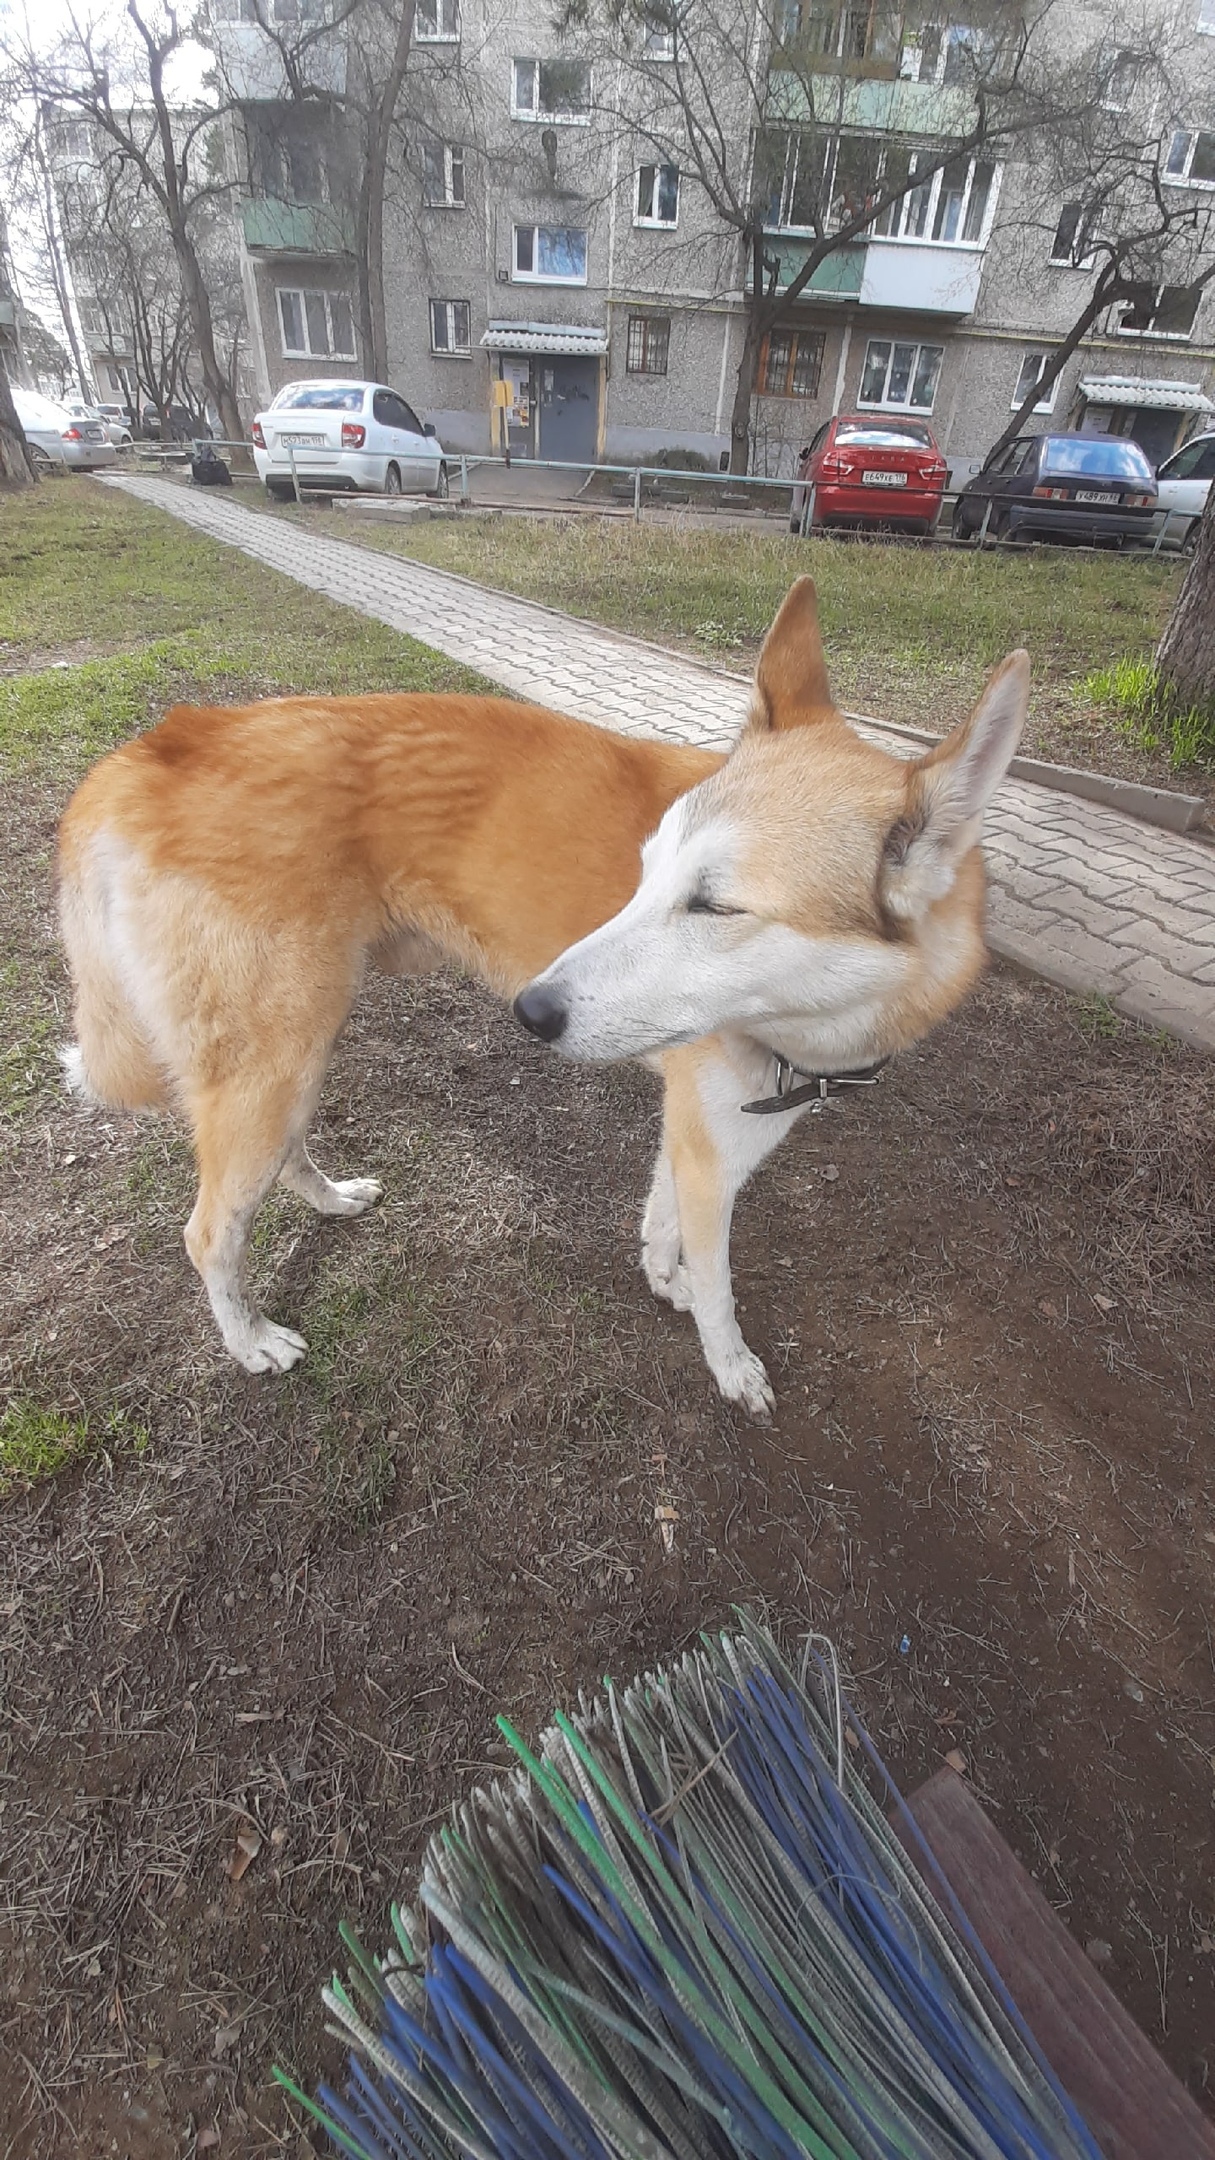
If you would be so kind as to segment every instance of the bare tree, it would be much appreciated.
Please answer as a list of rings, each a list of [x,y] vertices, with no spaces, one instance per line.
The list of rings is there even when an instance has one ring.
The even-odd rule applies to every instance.
[[[115,161],[130,168],[160,215],[181,281],[206,396],[215,404],[225,435],[238,439],[242,427],[231,385],[217,352],[212,302],[200,254],[200,224],[208,208],[230,194],[231,182],[216,165],[217,110],[180,107],[169,89],[172,67],[193,40],[193,24],[183,24],[175,7],[160,0],[126,0],[125,13],[100,26],[67,12],[66,28],[44,46],[15,31],[0,31],[0,54],[19,93],[40,109],[86,122],[103,163]]]
[[[1157,649],[1156,662],[1159,694],[1167,709],[1184,714],[1196,708],[1207,723],[1209,740],[1215,743],[1215,485],[1210,489],[1198,533],[1197,547],[1180,594]]]
[[[1004,238],[1026,242],[1025,272],[1039,276],[1045,259],[1089,273],[1091,280],[1064,335],[1047,349],[1043,369],[986,455],[987,466],[1015,439],[1076,352],[1109,309],[1120,303],[1139,313],[1147,330],[1161,313],[1169,328],[1188,332],[1205,289],[1215,277],[1215,202],[1208,189],[1188,189],[1170,168],[1178,162],[1176,113],[1186,108],[1181,62],[1186,46],[1174,42],[1174,27],[1167,17],[1151,25],[1134,47],[1108,40],[1104,84],[1098,70],[1091,105],[1068,130],[1044,129],[1026,147],[1033,153],[1031,202],[1006,222]],[[1119,86],[1111,96],[1110,67],[1119,70]]]
[[[15,490],[34,484],[37,477],[20,420],[16,412],[3,354],[0,352],[0,489]]]

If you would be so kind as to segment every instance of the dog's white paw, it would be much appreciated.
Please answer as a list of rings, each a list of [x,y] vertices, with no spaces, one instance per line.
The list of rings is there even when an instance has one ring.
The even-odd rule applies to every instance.
[[[762,1361],[743,1344],[740,1350],[731,1353],[714,1374],[721,1392],[727,1400],[737,1403],[754,1422],[765,1425],[770,1422],[776,1407],[776,1399]]]
[[[661,1254],[650,1245],[642,1244],[642,1264],[648,1285],[655,1296],[670,1303],[676,1311],[691,1312],[694,1308],[694,1299],[689,1278],[677,1252],[671,1257],[668,1250],[661,1250]]]
[[[330,1181],[330,1189],[336,1200],[328,1212],[348,1216],[360,1214],[373,1205],[382,1197],[383,1188],[380,1182],[370,1177]]]
[[[98,1098],[89,1083],[85,1071],[82,1052],[77,1044],[70,1044],[62,1047],[57,1054],[67,1089],[80,1100],[93,1105],[97,1104]]]
[[[269,1372],[283,1373],[291,1369],[307,1353],[307,1341],[295,1331],[272,1322],[265,1315],[257,1315],[239,1345],[229,1345],[233,1358],[248,1372],[254,1374]]]

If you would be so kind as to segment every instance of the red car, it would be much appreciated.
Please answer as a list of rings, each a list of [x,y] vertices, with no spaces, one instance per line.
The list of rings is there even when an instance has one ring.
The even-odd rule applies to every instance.
[[[799,457],[789,529],[800,534],[808,496],[814,490],[810,524],[814,530],[838,523],[878,526],[930,534],[939,518],[948,469],[929,426],[921,420],[894,415],[844,414],[825,423]]]

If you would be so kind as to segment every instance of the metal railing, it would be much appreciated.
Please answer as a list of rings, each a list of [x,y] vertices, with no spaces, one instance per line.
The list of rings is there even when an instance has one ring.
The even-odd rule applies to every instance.
[[[505,470],[575,472],[587,475],[580,495],[596,476],[619,476],[632,481],[632,517],[642,523],[644,481],[693,483],[696,489],[779,490],[789,494],[791,509],[795,492],[804,490],[797,526],[801,538],[812,530],[817,488],[791,475],[784,478],[684,468],[540,459],[499,454],[458,452],[445,457],[444,464],[448,472],[458,459],[460,507],[473,506],[468,477],[477,468],[493,467]],[[990,532],[995,499],[988,497],[979,529],[972,540],[950,541],[984,550],[1006,544]],[[253,443],[210,437],[181,444],[195,458],[203,448],[239,451],[252,458]],[[1150,546],[1145,538],[1141,551],[1158,558],[1177,512],[1166,511]],[[286,446],[295,502],[302,506],[305,497],[292,444]],[[946,487],[942,495],[942,508],[958,499],[959,490]],[[326,493],[323,480],[308,482],[311,493]],[[232,476],[238,479],[257,481],[256,471]]]

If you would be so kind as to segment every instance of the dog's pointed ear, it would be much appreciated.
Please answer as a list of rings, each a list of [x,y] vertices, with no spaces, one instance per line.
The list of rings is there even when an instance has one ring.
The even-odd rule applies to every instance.
[[[882,899],[891,913],[903,919],[918,917],[951,889],[959,861],[979,840],[983,814],[1015,752],[1026,716],[1031,670],[1026,651],[1011,653],[992,676],[972,714],[924,758],[917,760],[908,770],[906,808],[886,837],[881,876]]]
[[[759,731],[775,731],[812,723],[835,716],[820,632],[816,591],[811,577],[798,578],[787,595],[767,635],[759,658],[750,724]]]

